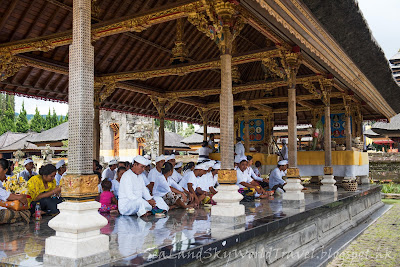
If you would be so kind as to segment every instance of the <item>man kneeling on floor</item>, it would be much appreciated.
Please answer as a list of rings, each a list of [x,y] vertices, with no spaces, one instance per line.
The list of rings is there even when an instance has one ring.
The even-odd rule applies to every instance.
[[[150,161],[139,155],[140,156],[135,157],[133,161],[132,168],[123,174],[120,181],[118,205],[119,212],[123,215],[135,215],[139,216],[148,215],[152,213],[156,213],[165,212],[169,210],[169,208],[161,197],[152,197],[146,187],[144,181],[140,175],[144,170],[145,166],[149,165]]]
[[[283,179],[283,178],[286,174],[287,167],[288,165],[288,161],[286,160],[281,160],[280,162],[279,160],[277,167],[273,170],[272,170],[270,175],[269,178],[269,186],[270,190],[279,194],[286,192],[284,188],[282,187],[287,184],[286,183]]]
[[[239,187],[239,193],[243,194],[246,190],[250,192],[245,195],[249,196],[253,196],[257,198],[266,198],[269,196],[268,195],[264,189],[255,181],[249,176],[247,175],[245,171],[247,168],[248,163],[247,161],[247,157],[243,155],[240,159],[240,162],[236,171],[237,171],[237,184]]]

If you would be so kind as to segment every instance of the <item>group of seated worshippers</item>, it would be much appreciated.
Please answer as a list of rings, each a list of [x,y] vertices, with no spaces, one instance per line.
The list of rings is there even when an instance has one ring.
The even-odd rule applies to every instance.
[[[14,194],[5,190],[2,184],[9,176],[12,176],[11,168],[13,164],[5,159],[0,159],[0,200],[5,201],[10,201],[19,200],[22,204],[27,206],[27,210],[21,210],[17,211],[10,209],[0,207],[0,224],[7,223],[12,223],[22,221],[29,223],[30,216],[34,214],[36,206],[39,206],[42,215],[54,215],[60,213],[56,206],[62,202],[60,181],[66,172],[65,160],[60,160],[56,165],[48,164],[42,166],[39,170],[39,174],[33,171],[34,167],[33,160],[28,158],[24,162],[25,169],[16,175],[17,179],[23,179],[27,181],[27,194]]]
[[[136,156],[133,160],[132,167],[125,172],[120,179],[120,183],[118,197],[118,210],[123,215],[134,215],[141,216],[159,213],[164,213],[173,208],[187,208],[198,207],[202,204],[207,204],[212,202],[212,196],[218,192],[215,189],[218,180],[217,175],[221,165],[213,161],[209,161],[199,164],[189,163],[185,166],[180,162],[176,163],[175,155],[166,156],[161,155],[155,158],[155,167],[149,171],[147,177],[144,172],[145,168],[151,164],[151,161],[142,156]]]
[[[287,160],[283,160],[279,161],[276,168],[271,171],[268,182],[261,178],[261,174],[259,170],[261,163],[258,161],[255,169],[252,168],[253,160],[252,156],[245,156],[242,154],[235,156],[235,168],[237,172],[237,183],[236,183],[239,187],[239,192],[246,196],[253,196],[256,198],[267,198],[275,193],[278,194],[285,192],[283,187],[286,183],[283,177],[286,176],[286,173],[288,162]]]

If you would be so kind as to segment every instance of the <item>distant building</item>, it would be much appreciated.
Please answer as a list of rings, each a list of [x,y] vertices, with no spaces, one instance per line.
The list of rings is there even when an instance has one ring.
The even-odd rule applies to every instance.
[[[394,78],[399,85],[400,85],[400,51],[399,49],[398,53],[393,56],[389,61],[391,64],[392,71]]]

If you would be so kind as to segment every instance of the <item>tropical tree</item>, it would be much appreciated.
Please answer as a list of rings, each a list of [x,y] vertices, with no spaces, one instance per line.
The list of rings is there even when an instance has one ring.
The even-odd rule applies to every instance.
[[[43,119],[39,112],[38,108],[36,107],[35,111],[35,115],[34,116],[30,122],[30,129],[33,131],[37,132],[41,132],[44,127],[43,126]]]
[[[16,120],[16,130],[17,132],[26,133],[29,129],[29,125],[27,117],[27,113],[24,107],[24,101],[22,104],[22,108],[19,115],[18,116]]]
[[[51,112],[49,107],[49,109],[48,114],[46,116],[44,120],[44,125],[43,125],[45,130],[47,130],[51,128],[52,128]]]
[[[11,103],[11,99],[7,98],[6,108],[2,115],[0,120],[0,124],[2,125],[0,134],[1,133],[2,134],[7,131],[15,132],[15,119],[14,108],[13,108]]]
[[[58,116],[57,115],[54,108],[53,109],[53,113],[50,119],[51,123],[51,128],[58,126],[59,124]]]

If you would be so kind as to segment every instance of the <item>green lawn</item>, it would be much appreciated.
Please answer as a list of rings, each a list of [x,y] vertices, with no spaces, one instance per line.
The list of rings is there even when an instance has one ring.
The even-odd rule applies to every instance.
[[[400,204],[400,199],[382,199],[382,201],[383,203],[391,205],[396,204]]]

